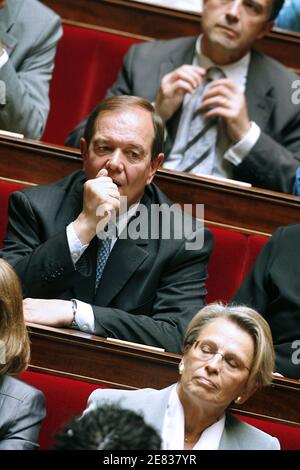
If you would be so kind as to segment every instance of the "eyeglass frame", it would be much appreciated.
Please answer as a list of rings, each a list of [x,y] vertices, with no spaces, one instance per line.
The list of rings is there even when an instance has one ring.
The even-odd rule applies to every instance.
[[[218,354],[222,357],[222,361],[224,360],[228,365],[228,362],[226,362],[225,355],[221,353],[218,351],[214,352],[206,352],[206,354],[210,354],[212,355],[211,357],[206,359],[202,359],[204,362],[208,362],[217,354]],[[243,362],[243,361],[238,358],[237,358],[241,363],[241,368],[237,367],[237,368],[232,367],[232,368],[228,370],[236,371],[234,370],[239,370],[247,369],[249,373],[251,372],[251,368],[248,368]],[[200,346],[202,342],[201,340],[197,340],[192,345],[192,347],[194,347],[195,351],[198,347],[200,343]],[[222,366],[223,366],[223,362],[222,362]],[[203,352],[202,349],[201,352]],[[201,358],[199,358],[200,359],[201,361]]]

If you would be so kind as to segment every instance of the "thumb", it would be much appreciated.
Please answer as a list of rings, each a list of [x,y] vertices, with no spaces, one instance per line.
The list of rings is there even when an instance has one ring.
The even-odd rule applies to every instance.
[[[96,178],[99,177],[104,176],[108,176],[108,172],[107,169],[103,168],[97,173]]]

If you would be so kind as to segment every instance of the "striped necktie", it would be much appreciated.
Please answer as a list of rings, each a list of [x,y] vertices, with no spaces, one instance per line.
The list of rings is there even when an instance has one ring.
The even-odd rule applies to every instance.
[[[210,174],[213,166],[217,136],[217,119],[213,119],[205,120],[203,113],[199,108],[206,87],[214,80],[226,77],[224,73],[219,67],[212,67],[207,70],[205,83],[194,92],[190,99],[190,122],[186,146],[185,144],[184,155],[179,170],[186,172],[192,172],[199,168],[202,173]]]

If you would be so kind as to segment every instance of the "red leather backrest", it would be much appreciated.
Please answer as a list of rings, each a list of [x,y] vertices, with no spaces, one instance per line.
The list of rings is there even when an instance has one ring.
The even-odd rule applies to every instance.
[[[206,299],[207,303],[218,300],[228,302],[241,284],[256,258],[260,250],[268,239],[268,237],[252,235],[249,236],[232,230],[210,227],[215,239],[215,245],[209,261],[208,271],[209,275],[207,282],[207,287],[208,293]]]
[[[90,394],[97,388],[102,388],[99,385],[67,378],[59,377],[59,376],[27,371],[20,378],[29,384],[42,391],[46,398],[46,403],[47,415],[42,424],[39,441],[41,449],[48,449],[53,445],[56,432],[64,425],[68,423],[73,417],[81,415],[87,404],[87,400]]]
[[[300,436],[300,427],[291,426],[280,423],[242,416],[236,414],[236,418],[237,417],[242,420],[275,437],[279,440],[282,450],[299,450]]]
[[[116,79],[118,71],[122,64],[124,56],[130,46],[139,40],[116,34],[105,32],[90,28],[64,24],[63,28],[64,34],[58,45],[53,76],[50,87],[50,100],[51,106],[47,124],[43,137],[43,141],[59,144],[63,144],[69,132],[84,118],[90,113],[93,108],[104,96],[107,90]]]

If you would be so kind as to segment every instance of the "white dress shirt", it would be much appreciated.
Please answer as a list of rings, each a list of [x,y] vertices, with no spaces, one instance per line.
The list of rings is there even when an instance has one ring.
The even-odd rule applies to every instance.
[[[223,125],[218,139],[217,147],[216,164],[213,169],[212,175],[216,176],[232,178],[232,168],[226,161],[236,166],[241,163],[246,156],[256,143],[260,135],[261,131],[258,125],[252,121],[250,129],[243,139],[231,146]],[[203,54],[201,47],[201,34],[196,43],[195,52],[193,59],[193,65],[198,65],[206,70],[211,67],[217,67],[222,69],[227,78],[231,80],[239,90],[243,93],[245,92],[247,78],[250,59],[250,53],[246,54],[243,58],[236,62],[228,65],[218,65],[212,62],[208,57]],[[171,154],[163,165],[166,168],[175,170],[181,160],[181,156]],[[186,94],[183,103],[183,111],[180,120],[183,120],[184,108],[191,94]]]
[[[162,450],[184,450],[184,428],[185,430],[184,413],[183,408],[179,399],[177,391],[177,384],[174,384],[169,399],[163,425],[162,436]],[[219,420],[204,430],[192,450],[218,450],[225,425],[225,413]]]
[[[79,329],[85,332],[94,333],[95,331],[95,322],[93,310],[91,305],[85,302],[80,301],[76,299],[77,301],[76,323],[78,324]],[[90,244],[83,245],[77,236],[74,229],[73,222],[66,227],[67,237],[69,248],[74,267],[82,255],[89,245]],[[120,235],[127,225],[129,220],[133,217],[137,210],[139,203],[139,201],[129,208],[129,210],[120,214],[116,222],[117,228],[117,233]],[[112,238],[110,249],[111,252],[118,238]]]
[[[5,65],[9,58],[7,51],[4,48],[3,51],[0,57],[0,69]]]

